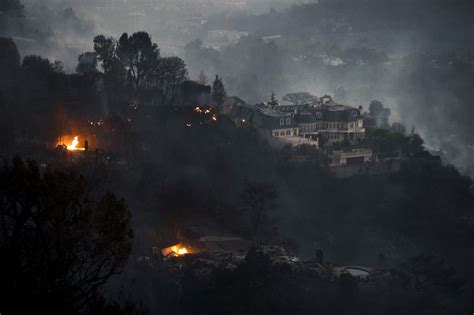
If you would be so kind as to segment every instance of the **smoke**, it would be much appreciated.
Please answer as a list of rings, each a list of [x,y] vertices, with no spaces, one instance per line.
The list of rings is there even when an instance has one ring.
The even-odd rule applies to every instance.
[[[223,76],[229,92],[251,103],[266,101],[273,90],[280,97],[289,92],[306,91],[316,95],[334,94],[339,102],[366,108],[376,98],[392,109],[392,121],[401,120],[409,130],[413,127],[425,138],[427,147],[440,153],[446,160],[472,176],[473,114],[473,36],[474,24],[469,14],[473,8],[473,2],[467,0],[445,1],[407,0],[305,1],[274,1],[267,0],[227,1],[200,0],[158,1],[97,0],[77,1],[65,0],[25,1],[25,19],[10,19],[3,35],[14,37],[22,55],[39,54],[54,60],[62,60],[67,72],[74,72],[78,54],[92,49],[92,38],[100,33],[118,38],[123,32],[148,31],[159,45],[163,56],[175,55],[185,57],[192,78],[196,78],[202,70],[211,78],[217,73]],[[203,39],[200,57],[186,55],[185,45],[196,39]]]

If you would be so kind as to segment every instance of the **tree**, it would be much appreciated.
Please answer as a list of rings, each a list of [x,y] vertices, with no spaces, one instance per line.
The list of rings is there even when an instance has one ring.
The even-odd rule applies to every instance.
[[[374,100],[370,103],[369,108],[369,110],[370,116],[374,119],[376,128],[377,127],[383,128],[387,128],[389,127],[389,123],[388,121],[391,114],[391,110],[388,108],[384,108],[383,104],[380,101]]]
[[[227,96],[227,93],[224,85],[221,78],[217,74],[213,83],[212,95],[212,99],[215,105],[218,107],[222,106]]]
[[[270,100],[268,104],[269,106],[273,108],[274,107],[278,106],[279,104],[278,100],[277,100],[274,92],[272,90]]]
[[[56,60],[51,64],[51,68],[54,73],[59,74],[63,74],[65,73],[64,68],[64,63],[63,65],[62,61]]]
[[[127,72],[129,83],[136,93],[139,93],[146,85],[150,83],[153,72],[156,68],[160,57],[160,53],[157,44],[153,43],[148,33],[144,32],[137,32],[130,36],[126,32],[121,36],[119,40],[116,52],[117,56],[124,66]]]
[[[275,205],[278,194],[275,186],[271,184],[246,181],[244,189],[241,195],[241,199],[246,208],[251,211],[251,219],[252,231],[254,239],[257,239],[259,231],[266,218],[268,211],[275,207]]]
[[[34,307],[35,312],[44,313],[77,313],[89,305],[98,295],[101,288],[113,275],[118,274],[125,265],[131,249],[132,230],[130,224],[130,214],[124,201],[116,198],[113,194],[107,193],[101,197],[95,193],[87,178],[73,170],[51,169],[40,171],[37,163],[16,158],[12,163],[5,163],[0,172],[0,250],[2,258],[0,262],[0,276],[2,280],[1,293],[4,301],[2,307],[6,313],[30,313]]]
[[[14,42],[10,37],[9,39],[0,37],[0,80],[10,80],[14,78],[20,66],[20,62],[21,60],[20,55]]]
[[[205,75],[204,71],[200,71],[198,79],[198,83],[199,83],[203,85],[207,85],[209,83],[208,80],[207,76]]]
[[[435,256],[429,256],[423,255],[411,258],[403,263],[397,268],[392,271],[394,277],[398,278],[402,281],[402,285],[406,288],[412,288],[419,291],[436,288],[437,289],[441,289],[450,294],[459,294],[464,282],[459,279],[454,269],[446,264],[446,262],[442,258]]]
[[[176,93],[178,88],[187,78],[188,73],[185,64],[183,60],[177,57],[168,57],[160,59],[160,60],[155,70],[155,82],[157,88],[161,89],[162,93],[162,103],[165,104],[168,100],[170,106],[173,106]]]
[[[0,155],[8,154],[8,152],[11,152],[11,149],[14,142],[14,128],[10,114],[6,106],[6,102],[4,96],[0,90]]]
[[[101,62],[102,69],[106,78],[110,71],[116,58],[115,50],[116,48],[116,44],[115,40],[111,37],[106,37],[103,35],[99,35],[94,38],[94,49],[96,56],[97,60]]]
[[[24,57],[22,65],[23,70],[28,71],[28,72],[40,77],[43,77],[53,72],[53,68],[51,63],[48,59],[35,55],[28,55]]]
[[[114,38],[110,37],[106,37],[103,35],[99,35],[94,38],[94,51],[97,59],[100,63],[102,70],[105,93],[107,98],[108,111],[112,107],[115,111],[117,108],[117,104],[127,99],[124,96],[124,83],[126,76],[126,70],[120,60],[118,59],[116,54],[117,44]]]
[[[283,100],[294,103],[294,104],[299,105],[309,104],[313,104],[318,102],[318,98],[315,96],[309,93],[305,92],[298,92],[296,93],[290,93],[286,94],[283,98]]]
[[[88,74],[97,73],[97,57],[96,53],[92,52],[87,52],[80,55],[79,54],[78,60],[78,64],[76,68],[76,72],[80,74]]]
[[[396,122],[392,124],[390,128],[390,131],[404,135],[406,135],[406,129],[405,125],[399,122]]]
[[[0,11],[5,13],[12,17],[24,17],[24,7],[19,0],[1,0],[0,3]]]

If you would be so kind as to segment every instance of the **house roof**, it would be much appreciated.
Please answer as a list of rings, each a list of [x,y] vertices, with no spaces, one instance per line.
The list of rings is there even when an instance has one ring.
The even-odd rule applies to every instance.
[[[294,128],[298,126],[295,120],[290,114],[286,114],[275,110],[261,110],[257,112],[252,118],[255,125],[260,128],[270,130],[285,129]]]
[[[358,120],[361,116],[360,111],[356,108],[347,105],[331,104],[320,105],[316,107],[305,105],[286,105],[273,108],[266,107],[264,104],[252,105],[236,102],[237,106],[233,106],[231,113],[234,117],[244,118],[252,123],[257,127],[270,130],[294,128],[298,126],[298,124],[313,123],[317,121],[342,122],[350,122]]]
[[[316,122],[316,118],[314,114],[310,112],[306,111],[305,111],[297,114],[295,118],[296,118],[297,123],[302,124],[307,124],[314,123]]]
[[[317,120],[328,121],[332,122],[343,121],[355,121],[360,118],[360,114],[359,110],[351,106],[335,104],[336,105],[323,105],[319,107],[315,108],[311,110],[315,115]]]

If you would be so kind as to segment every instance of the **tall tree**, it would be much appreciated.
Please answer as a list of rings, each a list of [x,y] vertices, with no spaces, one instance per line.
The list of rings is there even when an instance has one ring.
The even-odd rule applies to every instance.
[[[156,69],[155,75],[157,87],[161,89],[162,93],[162,103],[166,104],[167,101],[170,106],[173,106],[176,93],[178,88],[187,78],[188,73],[185,64],[183,60],[177,57],[168,57],[160,59],[160,60]]]
[[[100,63],[103,72],[103,80],[106,98],[106,105],[105,112],[116,111],[118,104],[125,101],[124,90],[126,71],[122,62],[118,59],[116,51],[117,49],[117,44],[114,38],[110,37],[106,37],[103,35],[99,35],[94,38],[94,51],[97,59]]]
[[[130,214],[124,201],[116,198],[113,194],[107,193],[101,197],[95,193],[87,179],[72,170],[62,170],[48,169],[41,171],[35,162],[25,162],[17,157],[12,163],[5,164],[0,172],[0,266],[2,306],[5,313],[29,313],[33,311],[44,314],[60,313],[69,314],[80,311],[99,294],[100,290],[112,275],[119,273],[124,266],[130,253],[132,233],[130,225]]]
[[[123,34],[119,40],[116,52],[118,57],[127,71],[129,83],[136,93],[139,93],[150,82],[153,72],[157,65],[160,57],[160,53],[157,44],[153,43],[149,34],[145,32],[137,32],[130,36],[126,33]]]
[[[11,150],[12,146],[14,142],[14,128],[10,114],[7,108],[5,98],[0,90],[0,156],[7,156]]]
[[[199,83],[203,85],[207,85],[209,82],[207,77],[204,71],[200,71],[198,79],[198,83]]]
[[[279,105],[278,99],[277,101],[276,96],[274,92],[272,91],[271,93],[270,100],[268,104],[271,108],[275,107]]]
[[[79,54],[78,60],[78,64],[76,68],[76,72],[80,74],[87,74],[96,73],[97,71],[97,55],[93,52],[87,52],[80,55]]]
[[[374,119],[376,127],[387,128],[389,127],[389,118],[391,114],[391,110],[388,108],[384,108],[384,106],[381,102],[377,100],[374,100],[370,103],[369,108],[369,112],[373,119]]]
[[[212,99],[216,107],[221,107],[225,100],[227,96],[227,93],[221,77],[220,78],[217,74],[213,83],[212,95]]]
[[[297,92],[295,93],[290,93],[286,94],[283,98],[283,100],[294,103],[294,104],[299,105],[310,104],[314,104],[318,102],[318,98],[315,96],[309,93],[305,92]]]
[[[0,38],[0,80],[10,80],[14,78],[20,66],[20,62],[21,60],[19,52],[14,42],[11,38]]]
[[[116,49],[116,44],[115,40],[111,37],[106,37],[103,35],[99,35],[94,38],[94,49],[97,58],[101,63],[102,68],[105,76],[107,76],[113,64],[116,57],[115,51]]]
[[[276,200],[278,196],[277,191],[275,186],[271,184],[254,182],[247,181],[241,195],[241,199],[244,205],[251,213],[251,217],[252,231],[254,239],[257,239],[260,229],[266,218],[268,211],[275,207]]]

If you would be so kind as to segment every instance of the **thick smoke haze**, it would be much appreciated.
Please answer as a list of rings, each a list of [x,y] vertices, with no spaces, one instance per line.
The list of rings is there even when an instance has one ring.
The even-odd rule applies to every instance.
[[[466,0],[446,1],[367,0],[349,1],[292,1],[264,0],[230,1],[192,0],[165,1],[89,0],[82,1],[52,0],[45,1],[25,0],[25,19],[12,19],[3,31],[5,35],[14,37],[22,55],[39,54],[54,60],[62,61],[67,72],[74,72],[79,54],[92,49],[92,38],[99,33],[117,38],[124,32],[132,33],[139,30],[146,30],[159,45],[163,56],[175,55],[185,58],[192,79],[196,79],[202,70],[209,77],[219,74],[223,77],[230,93],[252,103],[266,101],[273,90],[280,98],[288,92],[306,91],[316,95],[333,94],[339,102],[366,107],[375,98],[392,110],[392,121],[402,121],[409,130],[415,128],[424,138],[428,147],[467,173],[473,174],[472,156],[474,141],[472,94],[473,88],[473,24],[471,16],[474,2]]]
[[[44,314],[470,314],[474,295],[474,123],[474,0],[0,0],[0,111],[0,278],[5,284],[0,287],[0,315],[29,313],[30,308]]]

